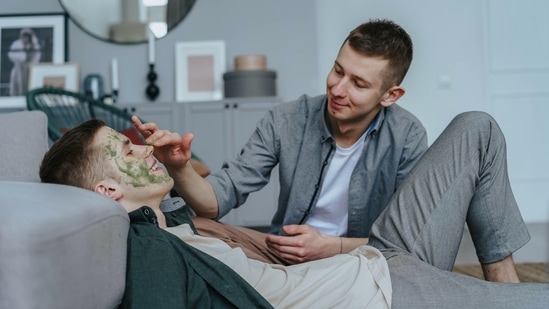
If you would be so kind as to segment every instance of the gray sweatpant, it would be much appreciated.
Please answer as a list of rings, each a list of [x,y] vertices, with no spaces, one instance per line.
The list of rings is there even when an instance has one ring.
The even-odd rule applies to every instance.
[[[466,222],[471,233],[480,263],[489,263],[499,261],[523,246],[530,238],[511,190],[507,172],[506,147],[504,137],[495,120],[484,112],[468,112],[459,115],[453,120],[416,165],[396,193],[388,206],[372,226],[369,244],[381,250],[387,258],[393,286],[393,308],[549,308],[549,284],[518,284],[489,282],[451,272],[460,244]]]

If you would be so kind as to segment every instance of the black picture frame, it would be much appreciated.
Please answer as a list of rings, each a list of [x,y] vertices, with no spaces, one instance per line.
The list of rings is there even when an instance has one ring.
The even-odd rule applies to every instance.
[[[0,14],[0,108],[26,108],[25,96],[28,88],[29,67],[34,63],[43,63],[62,64],[68,61],[67,14],[63,12],[57,13],[15,14]]]

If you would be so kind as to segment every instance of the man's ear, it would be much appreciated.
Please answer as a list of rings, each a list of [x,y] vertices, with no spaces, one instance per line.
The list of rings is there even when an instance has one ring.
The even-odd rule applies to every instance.
[[[405,94],[405,89],[399,86],[393,86],[384,93],[380,102],[381,106],[388,107],[395,103],[399,99]]]
[[[95,192],[110,198],[116,201],[120,199],[123,195],[117,184],[113,181],[106,180],[99,182],[94,188]]]

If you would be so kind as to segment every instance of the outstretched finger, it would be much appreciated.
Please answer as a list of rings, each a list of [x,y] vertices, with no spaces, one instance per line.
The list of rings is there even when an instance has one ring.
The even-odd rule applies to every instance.
[[[152,135],[152,134],[158,130],[158,126],[154,123],[142,123],[142,122],[136,115],[132,115],[131,119],[134,125],[138,130],[144,137],[145,139]]]
[[[181,144],[184,149],[189,150],[191,149],[191,144],[194,138],[194,134],[192,133],[185,133],[181,139]]]
[[[178,145],[180,142],[181,138],[178,133],[171,132],[167,130],[157,130],[152,134],[146,138],[145,142],[149,145],[151,145],[155,147],[162,147],[168,145]]]

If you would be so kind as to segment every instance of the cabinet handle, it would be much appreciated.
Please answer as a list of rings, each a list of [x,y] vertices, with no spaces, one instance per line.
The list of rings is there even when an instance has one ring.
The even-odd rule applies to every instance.
[[[230,107],[231,106],[227,103],[226,105],[225,103],[225,109],[229,109]]]
[[[234,109],[237,109],[238,107],[238,103],[234,103],[233,106]]]

